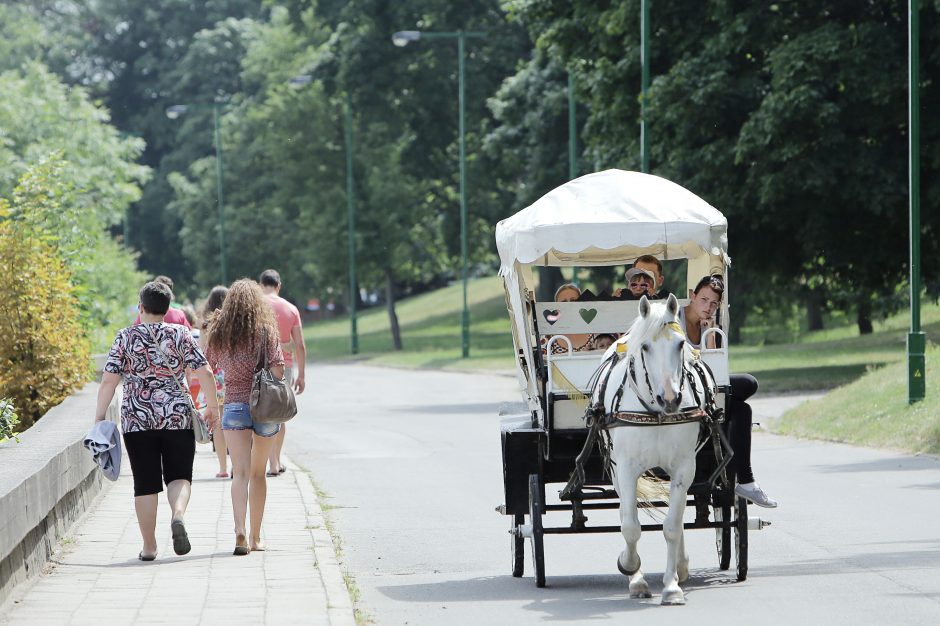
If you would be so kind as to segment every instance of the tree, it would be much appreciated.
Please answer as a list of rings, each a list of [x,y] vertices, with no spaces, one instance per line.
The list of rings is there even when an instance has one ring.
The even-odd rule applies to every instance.
[[[12,204],[0,197],[0,264],[6,277],[0,284],[0,314],[4,327],[0,335],[0,397],[12,398],[22,428],[28,428],[50,408],[58,404],[87,379],[90,373],[90,348],[80,321],[80,313],[71,271],[59,252],[57,236],[35,227],[44,220],[34,214],[55,211],[65,191],[56,180],[54,170],[43,166],[27,171],[14,191]]]
[[[59,255],[68,265],[75,284],[83,325],[98,347],[109,341],[115,329],[128,321],[126,307],[133,303],[142,278],[135,270],[135,257],[111,239],[111,234],[124,220],[129,205],[140,197],[140,185],[149,177],[149,169],[134,162],[144,148],[140,138],[122,136],[109,122],[108,112],[91,102],[85,90],[66,86],[38,62],[29,62],[21,69],[0,74],[0,89],[5,95],[0,102],[0,128],[6,140],[0,144],[0,160],[8,165],[0,171],[0,197],[11,195],[18,178],[24,194],[31,188],[21,182],[25,172],[38,172],[42,179],[55,178],[57,185],[55,198],[47,202],[38,198],[31,204],[33,211],[24,217],[31,226],[55,236]],[[35,193],[43,194],[47,191],[41,185]]]

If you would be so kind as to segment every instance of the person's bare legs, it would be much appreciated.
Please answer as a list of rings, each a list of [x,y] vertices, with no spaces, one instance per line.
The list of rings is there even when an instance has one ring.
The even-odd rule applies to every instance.
[[[264,545],[261,539],[261,530],[267,491],[265,469],[271,450],[274,445],[275,436],[269,437],[261,437],[254,434],[251,453],[251,467],[249,489],[249,500],[251,524],[251,533],[250,542],[251,550],[264,550]]]
[[[212,432],[213,441],[219,464],[219,474],[228,474],[228,461],[227,454],[228,450],[224,432],[221,426],[216,426]]]
[[[158,494],[150,494],[135,497],[135,509],[143,542],[143,549],[140,553],[144,556],[154,556],[157,552],[157,545],[155,534],[158,500]]]
[[[273,440],[268,458],[268,471],[272,474],[279,474],[282,468],[281,459],[281,452],[283,445],[286,432],[286,424],[281,424],[279,432],[269,439]]]
[[[226,430],[225,435],[232,462],[232,479],[231,493],[236,540],[238,543],[238,537],[247,538],[246,519],[248,506],[249,484],[252,454],[252,438],[253,432],[250,428],[241,430]]]
[[[170,482],[167,486],[167,497],[171,510],[172,520],[182,520],[185,514],[191,495],[191,482],[183,479],[179,479]]]

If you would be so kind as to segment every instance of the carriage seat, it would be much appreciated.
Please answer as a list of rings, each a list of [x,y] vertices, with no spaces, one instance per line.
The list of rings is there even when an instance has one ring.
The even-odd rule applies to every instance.
[[[549,348],[545,357],[547,366],[547,381],[546,390],[548,409],[548,427],[553,430],[576,430],[585,428],[582,418],[586,402],[583,396],[589,394],[591,378],[601,362],[605,350],[574,352],[568,351],[554,355]],[[569,333],[573,334],[626,333],[639,314],[639,301],[594,301],[590,302],[535,302],[536,321],[539,338],[547,337],[549,343]],[[721,335],[720,348],[701,351],[701,357],[712,369],[719,387],[726,387],[729,383],[727,339],[720,329],[713,330]],[[679,300],[679,306],[688,305],[688,300]]]

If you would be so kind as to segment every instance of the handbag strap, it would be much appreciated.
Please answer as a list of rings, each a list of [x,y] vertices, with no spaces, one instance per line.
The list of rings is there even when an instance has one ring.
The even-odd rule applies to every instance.
[[[256,359],[256,365],[255,372],[259,371],[263,369],[267,369],[268,362],[267,358],[266,341],[267,343],[266,332],[266,328],[262,327],[261,341],[259,345],[258,356]]]
[[[169,369],[169,358],[165,351],[163,350],[149,325],[144,324],[153,341],[155,347],[161,354],[165,360],[167,365],[167,369]],[[191,404],[192,399],[188,391],[184,390],[175,372],[171,371],[172,377],[184,398],[188,399]]]

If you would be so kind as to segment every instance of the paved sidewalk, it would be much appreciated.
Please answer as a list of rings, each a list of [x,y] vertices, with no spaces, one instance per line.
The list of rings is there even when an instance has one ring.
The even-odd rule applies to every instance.
[[[193,494],[185,520],[193,551],[182,557],[173,554],[169,525],[169,508],[162,493],[159,505],[157,535],[160,548],[157,561],[146,563],[136,559],[142,544],[134,511],[132,478],[126,456],[120,479],[109,487],[61,545],[43,575],[19,588],[0,613],[0,624],[45,625],[200,624],[306,624],[338,626],[355,624],[352,606],[310,478],[291,463],[286,474],[269,479],[263,534],[268,549],[241,557],[233,557],[234,537],[229,480],[214,478],[218,465],[210,446],[199,445],[195,456]]]

